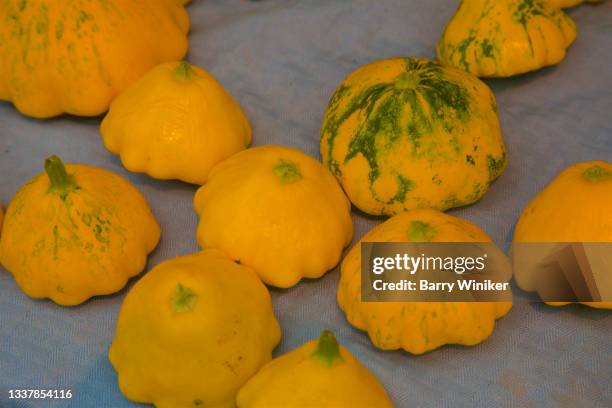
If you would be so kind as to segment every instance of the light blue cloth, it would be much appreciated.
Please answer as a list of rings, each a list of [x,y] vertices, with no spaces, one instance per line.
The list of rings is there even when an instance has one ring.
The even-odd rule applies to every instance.
[[[455,1],[361,0],[267,0],[254,3],[242,0],[197,0],[189,6],[193,27],[190,39],[190,61],[211,71],[239,101],[254,125],[254,145],[277,143],[297,147],[318,158],[319,130],[329,97],[342,78],[356,67],[377,59],[395,56],[433,56],[438,37],[456,7]],[[555,308],[519,303],[498,324],[492,337],[476,347],[449,346],[416,358],[404,352],[383,352],[372,348],[366,335],[350,327],[336,304],[337,269],[319,280],[304,282],[289,290],[271,290],[276,312],[283,329],[283,339],[275,354],[284,353],[329,328],[384,384],[398,407],[468,407],[507,406],[612,407],[612,317],[610,312],[575,306]],[[510,240],[512,228],[523,207],[562,169],[577,161],[600,159],[612,161],[612,0],[598,6],[584,5],[570,11],[581,32],[561,65],[514,78],[487,81],[497,96],[503,130],[509,151],[510,167],[478,204],[450,212],[476,222],[500,243]],[[8,272],[0,269],[0,407],[126,407],[134,405],[123,398],[118,389],[115,374],[107,358],[118,310],[127,290],[71,308],[59,307],[49,301],[34,301],[22,295]],[[197,219],[191,206],[195,187],[178,182],[164,182],[127,172],[116,158],[104,149],[98,134],[99,118],[84,119],[65,117],[42,121],[22,117],[8,104],[0,102],[0,200],[6,205],[19,186],[41,171],[44,157],[59,153],[67,162],[82,162],[107,168],[129,179],[145,193],[163,228],[162,241],[150,260],[149,267],[167,258],[199,250],[194,237]],[[8,400],[8,390],[21,388],[71,389],[74,397],[69,401]],[[378,222],[355,214],[356,240]]]

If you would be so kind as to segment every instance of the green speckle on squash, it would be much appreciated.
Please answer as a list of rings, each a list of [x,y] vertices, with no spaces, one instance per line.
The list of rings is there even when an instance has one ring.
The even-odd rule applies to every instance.
[[[412,221],[410,224],[407,235],[410,242],[430,242],[435,237],[436,233],[435,228],[429,224],[421,221]]]
[[[55,37],[57,40],[61,40],[63,38],[64,30],[64,25],[63,20],[59,20],[56,22],[55,29]]]
[[[21,13],[26,8],[27,4],[27,0],[19,0],[18,7],[18,9]]]
[[[298,165],[294,162],[290,160],[283,159],[279,159],[277,163],[274,165],[273,170],[275,174],[281,182],[283,184],[288,184],[296,182],[302,179],[303,177]]]
[[[495,157],[491,155],[487,155],[487,162],[489,173],[489,179],[492,180],[496,179],[503,171],[507,165],[507,161],[506,152],[504,151],[499,157]]]
[[[582,175],[587,181],[592,182],[599,182],[603,181],[612,180],[612,172],[609,171],[600,166],[593,166],[583,171]]]
[[[401,175],[397,174],[396,176],[398,187],[396,194],[386,203],[391,204],[395,202],[403,202],[406,197],[408,192],[414,188],[414,183],[407,178]]]
[[[203,401],[199,399],[195,399],[193,402],[194,406],[198,406],[202,405]]]
[[[193,290],[178,283],[171,297],[170,301],[172,310],[178,313],[188,312],[194,309],[198,296]]]
[[[483,56],[491,58],[495,57],[494,56],[493,51],[494,53],[494,47],[492,42],[487,38],[485,38],[481,43],[481,48]]]
[[[474,159],[472,155],[466,155],[466,162],[473,166],[476,164]]]

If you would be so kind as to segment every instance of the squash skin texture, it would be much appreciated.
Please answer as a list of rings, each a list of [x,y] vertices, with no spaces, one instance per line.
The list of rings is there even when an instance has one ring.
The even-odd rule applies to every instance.
[[[156,246],[160,237],[160,228],[142,194],[124,179],[101,168],[77,164],[67,164],[65,168],[67,175],[73,177],[74,188],[54,190],[48,174],[42,173],[20,188],[8,206],[0,243],[0,262],[13,276],[24,293],[33,298],[48,298],[60,305],[77,305],[96,295],[104,295],[116,292],[123,288],[129,278],[138,274],[145,268],[147,256]]]
[[[106,148],[115,154],[119,154],[123,165],[130,171],[146,173],[157,179],[176,179],[200,185],[205,183],[212,166],[247,147],[251,140],[251,126],[237,103],[208,72],[184,62],[170,62],[158,65],[137,81],[112,102],[108,113],[102,122],[100,130]]]
[[[261,369],[239,392],[237,398],[237,408],[293,408],[314,407],[391,408],[393,405],[381,383],[344,347],[336,342],[335,336],[326,330],[319,340],[312,340],[289,352],[273,360]]]
[[[40,118],[46,118],[65,113],[82,116],[94,116],[105,112],[114,97],[151,68],[164,61],[180,60],[187,51],[188,42],[189,18],[183,6],[178,3],[165,0],[97,0],[85,2],[76,2],[33,0],[5,0],[0,5],[0,99],[10,101],[25,115]]]
[[[339,262],[343,248],[350,243],[353,231],[349,202],[331,173],[316,160],[296,149],[280,146],[262,146],[245,150],[220,163],[211,171],[208,182],[196,192],[193,205],[200,218],[197,230],[197,240],[202,248],[218,248],[224,251],[233,259],[253,268],[264,282],[277,287],[286,288],[293,286],[302,278],[319,278]]]
[[[236,394],[243,384],[271,359],[272,350],[280,340],[280,327],[274,315],[269,292],[251,269],[235,263],[219,250],[209,250],[165,261],[156,266],[134,285],[126,297],[120,311],[114,339],[109,351],[109,359],[117,372],[120,390],[129,400],[154,404],[159,408],[193,407],[226,408],[234,407]]]
[[[592,161],[574,164],[563,171],[541,192],[530,202],[521,215],[514,231],[514,242],[612,242],[612,163],[601,161]],[[534,276],[528,271],[518,267],[515,271],[515,280],[521,289],[528,291],[536,291]],[[612,309],[612,302],[580,302],[588,306],[596,308]],[[558,307],[571,302],[545,302]]]
[[[480,77],[507,77],[539,69],[543,67],[558,64],[566,56],[566,50],[575,40],[577,31],[575,22],[559,8],[550,5],[544,0],[464,0],[453,17],[447,25],[437,47],[438,59],[445,65],[459,68]]]
[[[408,232],[414,222],[428,226],[427,242],[490,242],[491,238],[477,226],[465,220],[433,210],[424,209],[409,211],[395,216],[371,230],[349,251],[342,263],[340,271],[341,275],[338,291],[338,303],[351,325],[368,333],[371,341],[375,347],[385,350],[395,350],[401,348],[413,354],[421,354],[435,349],[446,344],[474,345],[483,341],[492,334],[496,319],[503,317],[513,307],[511,302],[361,302],[361,242],[423,242]]]
[[[604,0],[546,0],[546,3],[551,6],[561,8],[570,8],[586,2],[587,3],[599,3],[603,1]]]
[[[491,182],[501,175],[507,164],[506,152],[497,115],[495,97],[487,86],[476,78],[458,69],[443,67],[433,60],[410,58],[394,58],[375,62],[357,69],[342,82],[329,102],[321,132],[321,154],[324,164],[336,175],[353,204],[366,213],[377,215],[392,215],[408,210],[419,208],[447,209],[472,203],[480,199],[486,192]]]

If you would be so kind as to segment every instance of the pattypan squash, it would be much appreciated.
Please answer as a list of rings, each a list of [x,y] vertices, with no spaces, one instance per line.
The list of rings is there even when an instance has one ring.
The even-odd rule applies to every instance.
[[[413,354],[421,354],[447,344],[475,345],[483,341],[492,334],[496,320],[506,314],[512,306],[510,302],[361,302],[361,242],[491,242],[491,238],[477,226],[465,220],[430,209],[410,211],[394,216],[370,231],[353,247],[342,262],[340,271],[341,275],[338,291],[338,302],[350,324],[361,330],[367,331],[374,346],[384,350],[393,350],[401,348]]]
[[[103,295],[113,293],[123,288],[129,278],[141,272],[146,264],[147,256],[156,246],[160,237],[160,229],[143,195],[123,178],[101,168],[77,164],[64,165],[58,157],[52,156],[45,161],[45,172],[38,175],[19,189],[7,208],[3,230],[0,240],[0,262],[14,277],[20,288],[29,296],[35,298],[48,298],[61,305],[76,305],[95,295]]]
[[[349,75],[337,89],[328,106],[321,132],[321,154],[324,164],[337,176],[353,204],[366,213],[377,215],[392,215],[409,209],[428,208],[443,210],[472,203],[480,199],[486,192],[491,182],[501,175],[506,166],[506,151],[501,132],[494,95],[483,82],[461,70],[444,67],[432,60],[411,58],[396,58],[375,62],[360,68]]]
[[[574,164],[563,171],[541,192],[530,202],[521,215],[514,232],[514,242],[521,243],[537,242],[546,243],[573,242],[612,242],[612,163],[601,161],[593,161]],[[520,288],[527,291],[536,291],[535,269],[518,266],[515,270],[515,280]],[[612,302],[583,302],[590,307],[612,309]],[[546,302],[555,306],[567,304],[566,302]]]
[[[197,407],[218,408],[234,408],[237,391],[262,367],[271,360],[271,353],[280,340],[280,327],[274,315],[269,292],[251,269],[234,262],[219,250],[209,250],[165,261],[155,267],[133,286],[120,309],[115,336],[109,351],[110,361],[117,372],[120,390],[128,399],[138,402],[152,403],[159,408]]]
[[[238,408],[303,408],[307,407],[328,408],[350,407],[355,408],[389,408],[393,406],[382,384],[344,347],[338,343],[332,332],[325,330],[318,340],[312,340],[289,352],[273,360],[262,368],[257,374],[248,381],[238,394],[237,401]]]
[[[156,179],[178,179],[191,183],[204,184],[212,167],[220,161],[245,148],[251,142],[251,127],[237,103],[209,73],[186,62],[168,62],[154,68],[115,99],[101,125],[100,130],[106,147],[112,152],[120,155],[122,163],[130,171],[145,172]]]
[[[285,288],[295,285],[301,278],[318,278],[339,263],[343,248],[350,243],[353,231],[349,202],[332,174],[313,158],[293,148],[278,146],[262,146],[245,150],[220,163],[210,173],[208,182],[197,191],[194,200],[194,206],[200,218],[197,233],[198,242],[204,248],[218,248],[223,250],[235,260],[253,268],[264,282],[279,287]]]
[[[113,98],[152,67],[162,62],[182,59],[187,50],[188,42],[189,18],[183,6],[179,2],[164,0],[115,0],[93,1],[29,0],[3,0],[0,5],[0,100],[12,101],[18,110],[26,115],[41,118],[50,117],[64,113],[86,116],[98,115],[106,111]]]
[[[575,22],[560,9],[547,4],[546,0],[463,0],[456,13],[446,27],[437,47],[438,58],[444,65],[457,67],[480,77],[507,77],[539,69],[543,67],[559,63],[566,56],[566,50],[574,41],[577,33]]]

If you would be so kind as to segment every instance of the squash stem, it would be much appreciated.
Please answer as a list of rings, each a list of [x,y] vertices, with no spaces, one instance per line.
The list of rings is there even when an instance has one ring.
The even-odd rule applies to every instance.
[[[180,80],[188,80],[192,78],[194,74],[194,72],[190,64],[186,61],[181,61],[177,67],[174,72],[176,78]]]
[[[318,343],[315,350],[312,355],[314,357],[320,360],[329,367],[333,365],[335,361],[344,361],[340,353],[340,348],[336,338],[332,332],[328,330],[324,330],[321,335]]]
[[[79,187],[74,176],[67,173],[65,166],[61,159],[58,156],[54,155],[45,160],[44,167],[50,181],[49,192],[58,193],[64,199],[68,193],[79,189]]]

